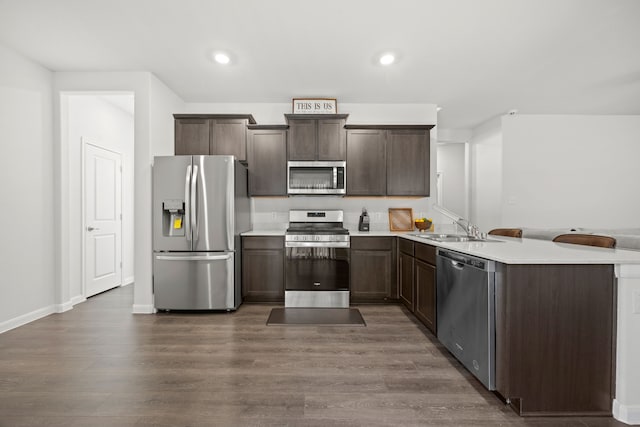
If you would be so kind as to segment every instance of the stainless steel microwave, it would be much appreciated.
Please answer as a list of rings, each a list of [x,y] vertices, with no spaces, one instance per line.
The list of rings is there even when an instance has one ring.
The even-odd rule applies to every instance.
[[[342,195],[346,194],[346,161],[288,161],[287,171],[288,195]]]

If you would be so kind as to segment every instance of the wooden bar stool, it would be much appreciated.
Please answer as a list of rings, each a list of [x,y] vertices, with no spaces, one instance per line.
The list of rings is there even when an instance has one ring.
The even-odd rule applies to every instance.
[[[565,243],[585,245],[608,248],[615,248],[616,244],[616,239],[612,237],[606,236],[586,234],[573,234],[562,234],[555,237],[552,241],[559,243]]]
[[[521,238],[522,236],[522,229],[514,228],[498,228],[492,230],[488,232],[489,235],[493,235],[511,237]]]

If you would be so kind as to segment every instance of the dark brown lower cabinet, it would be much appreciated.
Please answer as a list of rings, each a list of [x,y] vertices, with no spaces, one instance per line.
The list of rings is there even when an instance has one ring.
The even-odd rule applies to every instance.
[[[415,276],[415,309],[414,314],[435,336],[436,332],[436,268],[435,266],[416,259],[414,264]]]
[[[414,242],[400,238],[398,243],[399,251],[399,260],[398,264],[400,300],[435,336],[436,332],[436,247],[429,245]]]
[[[284,302],[284,238],[280,236],[244,236],[242,240],[242,295],[245,302]]]
[[[351,240],[350,267],[350,298],[352,303],[380,303],[397,301],[395,249],[396,237],[360,236],[352,236]]]
[[[400,238],[398,242],[399,251],[398,260],[399,295],[400,300],[412,313],[415,311],[414,298],[414,242]]]
[[[498,264],[496,278],[496,388],[519,415],[611,415],[614,386],[616,292],[613,265],[510,265]]]

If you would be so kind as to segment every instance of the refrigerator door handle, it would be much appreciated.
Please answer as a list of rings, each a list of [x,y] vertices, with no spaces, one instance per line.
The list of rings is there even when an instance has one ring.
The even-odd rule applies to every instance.
[[[226,216],[227,216],[226,221],[227,247],[229,249],[234,248],[234,234],[235,230],[234,217],[234,208],[235,188],[234,184],[235,180],[235,164],[231,162],[228,169],[227,186],[227,193],[226,191],[227,198],[226,205],[227,209]]]
[[[207,255],[185,256],[179,256],[157,255],[156,258],[157,260],[170,261],[210,261],[227,260],[231,258],[231,254],[227,254],[223,255]]]
[[[192,238],[191,223],[190,214],[191,216],[190,201],[190,183],[192,172],[192,166],[188,165],[186,170],[185,183],[185,190],[184,194],[185,200],[185,231],[186,239],[190,242]]]
[[[193,164],[193,170],[191,182],[191,189],[190,200],[191,208],[190,206],[191,214],[191,218],[193,233],[193,240],[195,243],[198,239],[199,232],[197,218],[197,186],[198,166]]]

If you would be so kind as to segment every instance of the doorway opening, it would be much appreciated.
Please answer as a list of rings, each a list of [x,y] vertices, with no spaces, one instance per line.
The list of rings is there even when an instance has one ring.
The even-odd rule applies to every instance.
[[[65,220],[68,225],[67,230],[61,230],[68,245],[68,260],[63,262],[68,268],[68,291],[72,305],[82,302],[88,297],[114,286],[124,286],[134,282],[134,92],[68,92],[61,94],[62,137],[66,140],[67,153],[63,153],[63,195]],[[121,230],[119,238],[113,229],[119,225]]]
[[[469,170],[470,165],[469,158],[469,144],[465,142],[438,141],[437,148],[437,172],[436,176],[437,180],[437,204],[465,218],[469,218],[469,179],[470,175]]]

